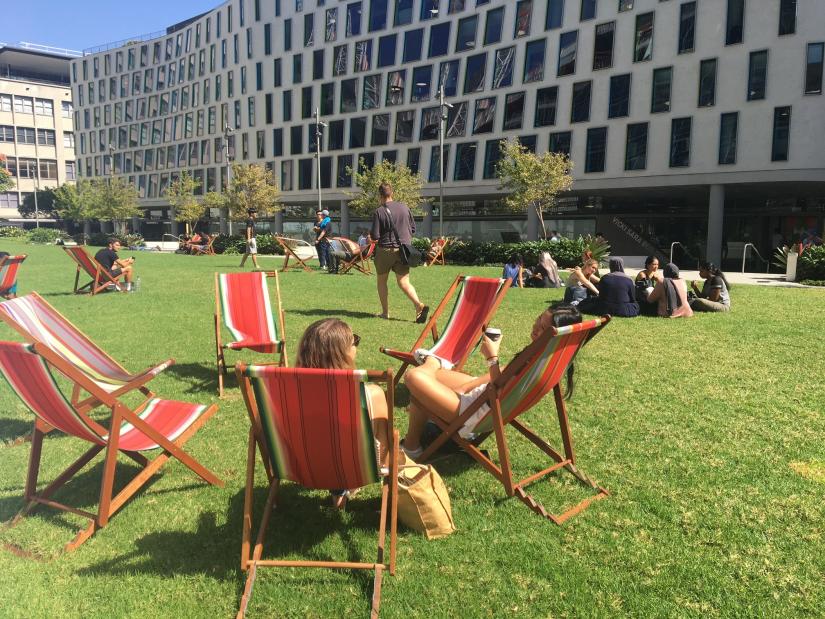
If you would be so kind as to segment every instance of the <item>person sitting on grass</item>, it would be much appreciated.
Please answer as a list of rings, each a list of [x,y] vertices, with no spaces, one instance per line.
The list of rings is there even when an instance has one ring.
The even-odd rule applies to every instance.
[[[585,308],[592,308],[599,294],[599,291],[596,285],[600,280],[595,274],[598,264],[596,260],[592,258],[587,258],[581,267],[575,267],[571,272],[568,278],[563,303],[579,307],[581,303],[585,303]],[[586,310],[580,307],[581,312]]]
[[[549,252],[544,251],[540,253],[538,263],[534,269],[529,279],[525,282],[528,287],[545,288],[557,288],[561,287],[561,282],[559,277],[557,264],[553,259]]]
[[[295,368],[310,368],[352,370],[356,369],[355,361],[360,339],[345,322],[335,318],[329,318],[314,322],[305,331],[299,340]],[[380,466],[386,466],[390,443],[389,436],[387,402],[383,391],[379,385],[368,383],[366,389],[367,404],[372,423]],[[355,489],[346,489],[333,492],[333,505],[341,510],[346,504],[347,498],[353,494]]]
[[[523,259],[520,254],[512,254],[507,262],[504,266],[502,274],[502,278],[511,280],[511,287],[524,287],[524,272]]]
[[[658,316],[667,318],[690,317],[694,315],[687,298],[687,288],[684,280],[680,278],[679,268],[674,263],[669,263],[664,268],[663,279],[658,282],[648,297],[648,303],[656,303]]]
[[[619,257],[610,257],[609,262],[610,273],[601,278],[598,286],[599,292],[599,302],[595,313],[624,317],[634,317],[639,315],[640,310],[638,302],[636,301],[635,288],[633,281],[624,271],[623,259]]]
[[[115,279],[122,274],[126,282],[126,287],[127,291],[132,291],[133,269],[134,258],[129,258],[121,259],[117,253],[121,248],[121,242],[116,238],[110,238],[106,247],[98,251],[95,255],[95,259],[112,278]]]
[[[698,287],[696,281],[692,282],[692,289],[696,296],[690,301],[691,310],[701,312],[725,312],[730,310],[730,297],[729,292],[730,286],[723,272],[712,263],[706,262],[701,264],[699,274],[705,281],[701,290]]]
[[[663,279],[662,273],[659,269],[659,260],[655,255],[649,255],[645,260],[645,268],[638,273],[635,279],[636,293],[636,299],[640,306],[641,313],[647,315],[656,315],[656,306],[652,304],[648,303],[648,298],[657,283]]]
[[[409,417],[407,433],[402,443],[402,449],[407,456],[414,460],[423,453],[421,438],[430,417],[435,416],[448,423],[465,411],[470,405],[487,387],[489,383],[499,377],[504,368],[500,368],[498,355],[501,339],[492,340],[485,334],[479,349],[490,369],[488,373],[475,378],[462,372],[442,368],[440,361],[420,348],[416,355],[423,358],[423,363],[417,367],[410,368],[405,375],[404,382],[410,394],[411,402],[408,409]],[[537,318],[532,327],[531,340],[536,340],[549,327],[559,327],[581,322],[583,316],[576,308],[568,305],[560,305],[543,311]],[[490,408],[485,404],[470,417],[458,434],[469,441],[472,436],[471,431]],[[573,388],[573,365],[568,370],[566,397],[571,397]]]

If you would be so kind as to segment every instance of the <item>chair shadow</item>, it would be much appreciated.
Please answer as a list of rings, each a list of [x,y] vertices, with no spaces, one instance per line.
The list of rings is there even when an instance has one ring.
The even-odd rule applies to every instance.
[[[217,370],[214,365],[209,366],[199,363],[188,363],[180,364],[176,363],[165,370],[165,373],[171,374],[178,378],[189,386],[184,391],[187,393],[195,393],[199,394],[205,391],[209,392],[216,393],[218,388]],[[228,374],[234,376],[234,369]]]

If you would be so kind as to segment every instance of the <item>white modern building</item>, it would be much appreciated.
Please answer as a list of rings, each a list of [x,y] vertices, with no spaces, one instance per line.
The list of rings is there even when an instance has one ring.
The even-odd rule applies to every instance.
[[[14,189],[0,193],[0,219],[20,222],[21,215],[18,210],[28,196],[33,196],[36,191],[76,180],[72,97],[69,76],[69,51],[36,45],[20,46],[7,46],[0,44],[0,154],[15,183]]]
[[[169,230],[170,214],[162,196],[171,179],[183,169],[191,171],[205,189],[220,189],[226,177],[225,135],[234,161],[262,163],[273,169],[288,207],[272,226],[296,230],[316,205],[315,110],[326,124],[321,141],[320,176],[325,205],[340,215],[343,231],[354,231],[344,202],[353,185],[347,168],[384,159],[402,161],[425,176],[427,194],[438,207],[439,86],[443,86],[449,107],[445,140],[445,234],[492,240],[536,237],[538,221],[503,211],[495,170],[499,140],[516,136],[533,150],[567,152],[574,162],[574,190],[545,215],[551,227],[566,233],[603,231],[618,254],[668,253],[676,240],[695,254],[739,259],[745,243],[753,242],[764,255],[780,235],[789,241],[811,229],[821,237],[825,212],[825,101],[822,96],[825,2],[814,0],[233,0],[158,34],[92,50],[72,62],[78,171],[83,177],[106,176],[110,167],[136,184],[147,209],[144,231],[148,237]],[[437,216],[424,221],[424,232],[439,233]]]

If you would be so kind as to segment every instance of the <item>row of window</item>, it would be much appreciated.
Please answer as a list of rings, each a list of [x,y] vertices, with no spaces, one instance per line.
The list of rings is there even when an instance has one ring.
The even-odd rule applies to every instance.
[[[4,162],[4,166],[13,177],[24,179],[28,178],[33,179],[38,177],[41,179],[57,179],[57,168],[58,164],[57,160],[28,158],[18,157],[7,157]],[[73,171],[74,169],[74,162],[67,162],[67,170],[70,163]],[[39,176],[38,173],[38,164],[39,166]]]
[[[0,143],[8,143],[27,144],[35,144],[47,146],[56,146],[55,131],[50,129],[37,129],[30,127],[16,127],[5,125],[0,125]],[[63,131],[63,147],[74,148],[74,136],[73,132],[67,132]]]
[[[45,98],[36,98],[24,96],[4,94],[0,94],[0,112],[13,112],[17,114],[34,114],[54,117],[54,100]],[[61,113],[63,118],[72,118],[73,107],[71,102],[67,101],[61,101]]]

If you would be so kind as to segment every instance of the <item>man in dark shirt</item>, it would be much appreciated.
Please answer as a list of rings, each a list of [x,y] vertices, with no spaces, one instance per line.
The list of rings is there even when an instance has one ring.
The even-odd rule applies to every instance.
[[[382,309],[381,318],[389,319],[388,300],[388,281],[390,270],[395,273],[398,286],[414,305],[416,313],[416,323],[426,323],[429,307],[420,302],[409,277],[410,267],[401,260],[399,243],[410,244],[415,230],[415,224],[412,214],[405,203],[393,201],[393,191],[390,184],[384,183],[378,188],[381,205],[374,213],[370,236],[377,244],[375,259],[378,293]],[[398,236],[392,232],[393,225]]]
[[[134,258],[120,259],[117,252],[121,249],[121,244],[119,240],[115,238],[110,238],[107,247],[100,250],[95,254],[95,259],[113,278],[123,274],[126,281],[126,290],[132,291],[133,269]]]
[[[257,255],[258,251],[257,246],[255,224],[257,209],[251,208],[247,210],[248,218],[246,221],[246,228],[245,232],[246,236],[246,247],[244,255],[241,262],[240,267],[243,267],[248,257],[251,257],[255,270],[260,268],[257,261]]]

